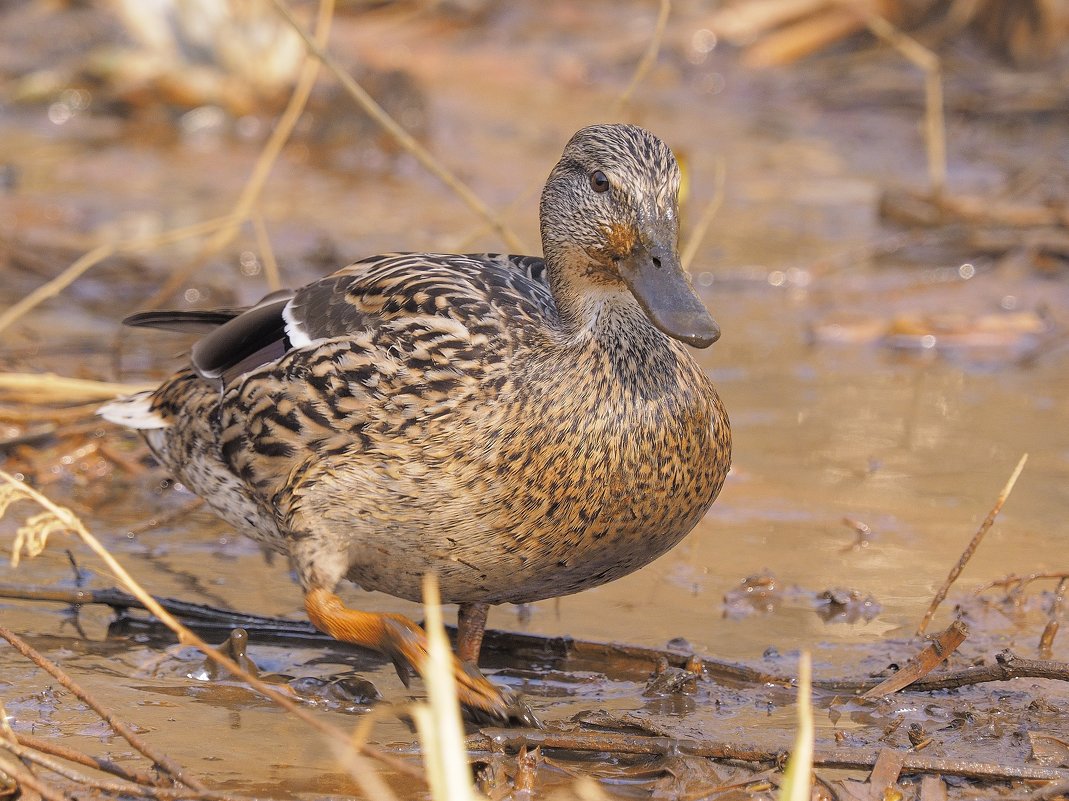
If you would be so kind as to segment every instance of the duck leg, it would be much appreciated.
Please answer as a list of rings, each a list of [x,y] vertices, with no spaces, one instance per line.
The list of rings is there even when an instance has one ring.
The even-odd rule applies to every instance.
[[[377,650],[391,658],[403,681],[407,684],[406,676],[414,669],[421,674],[425,672],[428,660],[426,635],[418,625],[402,615],[365,612],[346,607],[337,595],[323,588],[312,588],[305,594],[305,607],[310,620],[316,628],[339,640]],[[453,669],[458,688],[459,701],[465,706],[500,721],[509,721],[510,708],[501,691],[477,671],[467,667],[454,657]],[[481,623],[477,632],[481,641],[482,627]],[[484,608],[482,619],[484,625],[486,612]]]
[[[484,603],[463,603],[459,605],[458,614],[456,648],[457,658],[462,662],[477,666],[490,604]]]

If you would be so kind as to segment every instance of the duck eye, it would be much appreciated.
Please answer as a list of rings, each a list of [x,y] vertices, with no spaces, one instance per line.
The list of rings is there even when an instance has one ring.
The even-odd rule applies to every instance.
[[[597,170],[590,175],[590,183],[593,190],[599,193],[604,193],[610,189],[610,183],[603,171]]]

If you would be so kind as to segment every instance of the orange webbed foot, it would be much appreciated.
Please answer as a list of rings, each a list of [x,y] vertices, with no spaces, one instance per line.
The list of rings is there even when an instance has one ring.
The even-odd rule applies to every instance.
[[[320,630],[337,639],[377,650],[389,657],[406,687],[413,671],[423,675],[429,663],[426,635],[418,625],[402,615],[365,612],[346,607],[338,596],[324,589],[313,589],[306,595],[305,604],[310,620]],[[517,702],[512,694],[494,685],[472,665],[465,664],[453,656],[453,670],[460,702],[475,718],[506,724],[511,720],[527,725],[539,725],[527,706]]]

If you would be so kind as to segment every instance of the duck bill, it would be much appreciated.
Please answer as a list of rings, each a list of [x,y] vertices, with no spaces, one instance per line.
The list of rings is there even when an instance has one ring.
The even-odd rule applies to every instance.
[[[654,325],[665,334],[696,348],[706,348],[720,337],[720,329],[692,288],[674,249],[659,246],[647,247],[639,244],[629,256],[618,263],[619,273]]]

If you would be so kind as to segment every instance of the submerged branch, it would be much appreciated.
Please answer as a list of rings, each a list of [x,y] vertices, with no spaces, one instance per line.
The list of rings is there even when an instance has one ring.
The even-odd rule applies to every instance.
[[[468,738],[469,750],[496,751],[540,747],[575,751],[659,755],[679,755],[763,763],[781,763],[787,750],[717,741],[596,731],[557,731],[522,729],[497,729],[487,728]],[[903,762],[903,772],[944,774],[976,779],[1057,781],[1062,782],[1069,780],[1069,770],[1036,766],[1006,765],[957,759],[930,757],[916,753],[906,753]],[[833,750],[815,750],[813,757],[814,767],[850,769],[870,769],[875,765],[881,749],[837,747]]]
[[[631,663],[623,668],[648,672],[663,658],[669,666],[684,668],[694,655],[685,652],[616,643],[608,643],[488,629],[484,643],[485,650],[517,655],[532,654],[544,661],[577,660],[581,661]],[[251,635],[278,642],[314,642],[336,647],[337,641],[319,632],[309,622],[249,614],[173,599],[157,598],[158,605],[169,613],[180,617],[196,630],[226,633],[235,628],[245,628]],[[1025,659],[1005,651],[996,656],[995,664],[979,666],[930,674],[910,684],[907,690],[925,692],[1019,678],[1041,678],[1069,682],[1069,663],[1052,660]],[[0,598],[85,605],[90,604],[106,605],[118,610],[147,608],[139,599],[118,589],[71,590],[0,584]],[[797,683],[794,676],[771,673],[742,664],[702,656],[699,666],[711,679],[722,683],[759,684],[793,687]],[[813,680],[813,688],[830,692],[860,694],[880,685],[882,678],[825,678]]]

